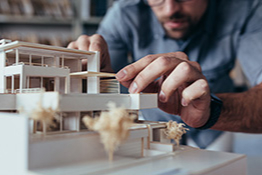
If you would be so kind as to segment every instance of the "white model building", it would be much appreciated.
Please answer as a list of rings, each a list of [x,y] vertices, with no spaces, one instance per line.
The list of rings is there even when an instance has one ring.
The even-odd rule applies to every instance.
[[[6,104],[0,106],[0,110],[18,110],[22,109],[29,114],[40,104],[46,108],[50,107],[60,111],[61,118],[60,125],[60,130],[80,131],[80,118],[88,112],[99,111],[106,110],[108,101],[114,101],[118,106],[123,105],[126,109],[133,110],[137,110],[147,108],[153,108],[157,107],[156,94],[119,94],[119,88],[118,84],[114,84],[116,90],[114,94],[100,93],[100,77],[114,77],[114,74],[104,73],[99,72],[100,61],[98,52],[90,52],[43,45],[16,41],[12,42],[2,39],[0,49],[1,62],[0,65],[0,92],[1,102]],[[87,94],[82,94],[82,78],[87,79]],[[81,59],[88,59],[87,71],[82,72]],[[107,79],[102,82],[104,89]],[[43,87],[46,92],[42,92]]]
[[[113,78],[114,74],[99,72],[100,59],[99,52],[91,52],[37,44],[16,41],[0,40],[0,112],[0,136],[1,140],[0,153],[0,174],[19,174],[64,174],[147,174],[211,174],[215,175],[226,174],[232,174],[242,175],[246,174],[245,156],[236,154],[206,151],[184,146],[176,147],[164,137],[165,123],[151,122],[145,122],[131,126],[129,139],[119,148],[113,162],[108,162],[103,146],[100,142],[98,134],[84,127],[81,119],[85,114],[94,115],[98,112],[106,110],[108,102],[112,101],[118,106],[123,106],[132,113],[137,113],[139,109],[157,108],[157,94],[119,94],[119,84]],[[56,122],[58,126],[49,130],[43,125],[28,118],[39,107],[56,111],[59,117]],[[82,94],[82,79],[87,79],[87,92]],[[81,62],[84,58],[88,60],[87,71],[83,72]],[[19,115],[16,111],[23,111]]]

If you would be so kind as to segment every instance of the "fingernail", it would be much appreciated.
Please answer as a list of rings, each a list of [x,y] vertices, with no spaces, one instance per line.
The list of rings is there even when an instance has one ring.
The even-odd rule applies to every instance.
[[[122,70],[116,74],[116,77],[119,81],[119,79],[123,79],[126,75],[127,74],[126,70]]]
[[[130,94],[131,93],[135,93],[136,92],[138,87],[136,83],[137,82],[133,82],[129,89]]]
[[[183,97],[181,100],[181,105],[187,107],[185,106],[189,106],[188,105],[185,99]]]
[[[162,90],[159,95],[159,99],[161,102],[165,102],[166,100],[166,96],[164,92]]]

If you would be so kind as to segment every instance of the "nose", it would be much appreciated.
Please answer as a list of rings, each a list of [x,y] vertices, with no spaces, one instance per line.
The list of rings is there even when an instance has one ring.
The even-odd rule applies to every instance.
[[[170,16],[181,10],[181,4],[176,2],[175,0],[166,0],[163,5],[163,10],[165,14],[165,15]]]

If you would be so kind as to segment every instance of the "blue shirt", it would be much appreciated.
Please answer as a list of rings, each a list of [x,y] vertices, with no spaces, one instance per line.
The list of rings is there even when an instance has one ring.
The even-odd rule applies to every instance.
[[[262,48],[262,9],[261,0],[209,0],[208,8],[199,26],[193,34],[185,41],[177,40],[168,37],[150,7],[146,6],[142,0],[120,0],[114,4],[105,17],[99,27],[98,32],[104,37],[108,44],[110,54],[113,68],[116,71],[129,64],[128,58],[128,54],[132,54],[132,63],[149,54],[165,53],[169,52],[182,51],[186,53],[191,61],[196,61],[201,65],[203,73],[207,79],[212,92],[216,93],[221,92],[232,92],[234,89],[234,85],[229,75],[234,65],[236,57],[238,59],[246,76],[252,86],[256,85],[262,81],[262,58],[261,54]],[[212,142],[221,132],[215,131],[201,131],[193,130],[191,135],[201,148],[203,148]],[[148,119],[165,120],[173,119],[176,117],[157,110],[153,112],[143,111],[143,115]],[[205,137],[198,138],[201,133]]]

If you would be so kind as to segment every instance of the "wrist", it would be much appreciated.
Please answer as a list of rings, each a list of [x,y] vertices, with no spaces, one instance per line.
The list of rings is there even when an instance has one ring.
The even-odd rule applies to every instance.
[[[206,123],[202,126],[195,129],[208,129],[215,125],[218,120],[221,113],[223,103],[218,97],[213,94],[211,94],[210,112],[209,118]]]

